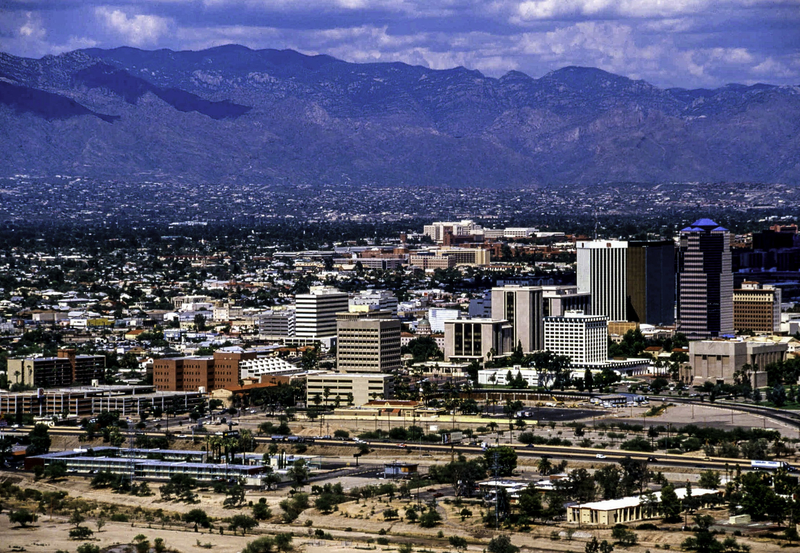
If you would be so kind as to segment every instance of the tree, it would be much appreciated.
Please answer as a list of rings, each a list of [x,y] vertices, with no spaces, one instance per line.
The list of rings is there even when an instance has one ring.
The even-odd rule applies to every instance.
[[[537,463],[537,469],[540,474],[544,476],[551,474],[553,467],[552,463],[548,456],[543,456]]]
[[[285,499],[278,504],[284,512],[282,516],[284,522],[288,523],[294,521],[303,511],[309,507],[309,499],[308,494],[302,493],[297,493],[290,499]]]
[[[614,465],[606,465],[594,473],[594,478],[600,487],[602,493],[603,499],[616,499],[622,497],[623,493],[621,484],[622,474],[619,468]]]
[[[88,543],[85,543],[77,547],[77,553],[100,553],[100,548],[96,545]]]
[[[779,384],[767,392],[767,399],[773,403],[775,407],[779,408],[784,406],[787,400],[787,396],[786,391],[783,385]]]
[[[511,476],[517,465],[517,455],[514,449],[508,446],[489,447],[485,452],[484,457],[486,466],[493,475],[496,468],[498,476]]]
[[[502,534],[490,540],[487,549],[489,553],[518,553],[520,548],[512,544],[508,535]]]
[[[201,331],[206,331],[206,317],[202,314],[199,313],[194,316],[194,323],[196,330]]]
[[[466,538],[459,536],[451,536],[447,539],[450,545],[457,550],[466,550],[468,544]]]
[[[599,542],[595,536],[592,536],[592,539],[586,543],[585,548],[585,553],[599,553]]]
[[[680,520],[681,507],[681,503],[675,491],[674,486],[667,484],[661,489],[661,511],[664,517],[665,522],[676,522]]]
[[[424,528],[431,528],[437,525],[441,522],[441,516],[435,508],[429,508],[419,519],[420,526]]]
[[[621,526],[616,526],[612,531],[612,536],[620,545],[625,546],[635,545],[638,541],[638,537],[635,532]]]
[[[253,513],[253,517],[257,520],[266,520],[271,518],[272,514],[271,510],[268,505],[264,502],[259,501],[259,502],[254,504],[252,509]]]
[[[719,472],[710,469],[700,472],[699,484],[701,488],[710,489],[718,489],[721,483]]]
[[[592,393],[594,385],[593,379],[593,375],[590,369],[586,368],[584,375],[584,385],[585,389]]]
[[[699,515],[694,517],[695,522],[697,526],[693,537],[687,538],[682,544],[682,549],[690,551],[695,551],[698,553],[719,553],[728,552],[749,551],[749,547],[740,545],[736,541],[732,536],[727,537],[724,542],[720,542],[710,530],[710,526],[714,522],[713,517],[705,515]]]
[[[520,514],[532,521],[534,521],[542,517],[543,513],[543,507],[539,491],[530,485],[519,495],[518,504]]]
[[[198,525],[206,528],[210,528],[211,520],[203,509],[196,508],[184,513],[182,517],[184,522],[191,523],[195,524],[195,530],[197,530]]]
[[[242,529],[242,535],[244,535],[250,530],[258,526],[258,521],[248,515],[238,514],[230,518],[229,529],[233,531],[235,535],[237,529]]]
[[[67,473],[67,467],[65,461],[54,461],[45,467],[43,472],[44,476],[54,480],[61,478],[66,477]]]
[[[20,527],[24,527],[37,521],[39,517],[35,514],[30,512],[26,509],[20,509],[16,511],[11,511],[9,514],[9,522],[12,524],[18,524]]]
[[[293,537],[291,533],[280,533],[275,536],[275,544],[278,551],[284,552],[288,552],[294,549],[292,541],[293,541]]]
[[[69,534],[70,539],[75,540],[85,540],[90,538],[95,533],[89,528],[81,525],[73,527],[75,528],[70,529]]]
[[[397,510],[398,509],[388,508],[383,511],[383,516],[384,520],[393,520],[399,518],[399,514]]]
[[[274,553],[275,541],[271,536],[265,536],[248,543],[241,553]]]
[[[26,455],[29,457],[48,453],[52,442],[48,432],[49,429],[47,425],[41,423],[37,423],[29,434],[30,445],[26,449]]]

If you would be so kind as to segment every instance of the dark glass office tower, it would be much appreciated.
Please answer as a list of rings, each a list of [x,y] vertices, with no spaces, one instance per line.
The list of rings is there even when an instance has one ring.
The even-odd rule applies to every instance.
[[[629,241],[627,260],[628,321],[664,326],[675,324],[675,245],[673,241],[652,241]]]
[[[733,280],[729,231],[709,219],[701,219],[682,229],[680,235],[680,247],[678,259],[678,330],[691,338],[698,339],[734,334],[733,313]]]

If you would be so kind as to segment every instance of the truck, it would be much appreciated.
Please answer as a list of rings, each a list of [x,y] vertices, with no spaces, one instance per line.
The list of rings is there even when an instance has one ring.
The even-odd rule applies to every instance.
[[[790,465],[787,462],[781,461],[753,460],[751,462],[751,468],[754,470],[775,470],[784,469],[790,472],[795,472],[797,469]]]

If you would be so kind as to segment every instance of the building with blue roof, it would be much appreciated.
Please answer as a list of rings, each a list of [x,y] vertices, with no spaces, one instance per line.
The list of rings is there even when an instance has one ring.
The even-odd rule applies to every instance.
[[[722,336],[734,333],[733,299],[733,280],[731,246],[731,240],[729,231],[711,219],[702,218],[681,230],[678,261],[677,296],[678,331],[684,333],[691,339],[702,339]]]

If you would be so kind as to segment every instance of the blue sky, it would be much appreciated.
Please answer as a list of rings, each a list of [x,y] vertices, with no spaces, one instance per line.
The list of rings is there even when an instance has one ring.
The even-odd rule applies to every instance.
[[[399,61],[440,69],[461,65],[495,77],[514,69],[536,77],[568,65],[592,66],[664,87],[717,87],[731,82],[800,85],[800,0],[293,0],[122,0],[112,3],[100,0],[0,0],[0,51],[33,58],[91,46],[108,48],[126,45],[147,49],[163,48],[196,50],[233,42],[255,48],[291,48],[308,54],[323,53],[352,62]]]

